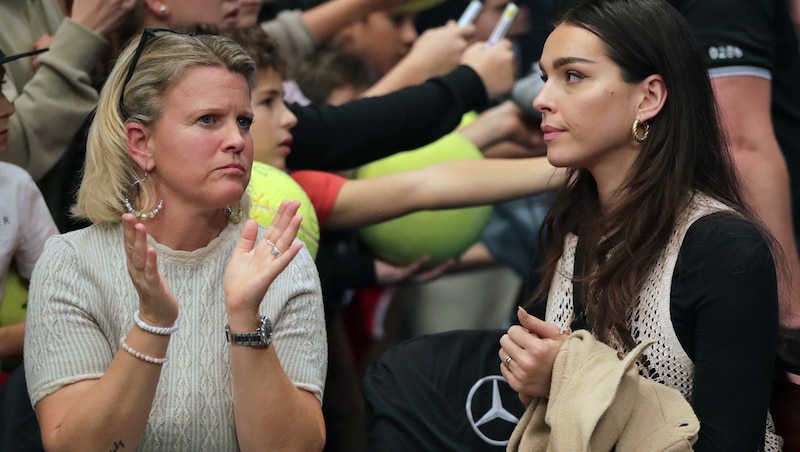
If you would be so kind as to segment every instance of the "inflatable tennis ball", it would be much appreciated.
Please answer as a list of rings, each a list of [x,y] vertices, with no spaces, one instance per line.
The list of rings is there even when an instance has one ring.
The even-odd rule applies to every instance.
[[[27,309],[28,290],[19,275],[16,269],[12,268],[8,274],[2,299],[0,302],[0,326],[6,326],[16,324],[25,321]]]
[[[248,191],[251,198],[251,206],[250,217],[254,219],[261,225],[268,227],[274,218],[281,203],[286,200],[295,201],[300,201],[301,205],[298,212],[303,218],[297,237],[303,242],[313,258],[315,258],[318,250],[320,233],[318,220],[313,206],[306,192],[283,170],[261,162],[254,162],[248,187]]]
[[[478,206],[477,207],[417,212],[392,220],[361,229],[360,236],[373,253],[380,259],[395,265],[406,265],[425,255],[429,257],[428,265],[433,266],[451,258],[456,258],[478,240],[489,219],[492,206]],[[452,133],[437,141],[417,150],[399,153],[384,159],[373,162],[358,169],[355,176],[360,179],[375,177],[396,172],[417,169],[439,162],[451,160],[482,158],[482,154],[473,144],[457,133]],[[465,119],[471,120],[473,115]]]

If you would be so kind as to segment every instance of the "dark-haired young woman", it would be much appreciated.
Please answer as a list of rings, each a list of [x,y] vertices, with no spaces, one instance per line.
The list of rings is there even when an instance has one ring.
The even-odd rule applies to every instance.
[[[624,353],[647,339],[657,339],[639,362],[640,375],[679,390],[691,404],[702,426],[694,450],[778,450],[782,440],[772,432],[768,409],[777,333],[778,299],[771,239],[746,207],[720,126],[713,94],[701,54],[684,18],[663,0],[589,0],[565,13],[547,40],[540,62],[545,84],[533,104],[541,113],[548,160],[557,167],[569,167],[572,177],[543,225],[544,281],[535,298],[546,301],[546,323],[520,311],[521,325],[512,326],[500,342],[501,371],[524,402],[549,395],[553,364],[565,337],[561,331],[586,327],[599,340]]]

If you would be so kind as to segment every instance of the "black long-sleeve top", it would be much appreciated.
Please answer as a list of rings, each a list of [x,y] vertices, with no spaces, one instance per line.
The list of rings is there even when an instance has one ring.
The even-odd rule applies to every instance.
[[[760,450],[763,444],[765,423],[775,362],[775,354],[778,319],[778,300],[775,265],[767,243],[759,231],[745,220],[727,215],[711,215],[697,221],[688,231],[680,251],[671,286],[671,310],[672,324],[680,343],[694,364],[693,408],[701,422],[701,430],[694,451]]]
[[[292,152],[287,158],[287,167],[293,169],[339,170],[353,168],[398,152],[417,148],[427,144],[452,131],[459,123],[464,113],[485,106],[489,100],[486,88],[477,73],[470,66],[461,65],[446,75],[432,78],[421,84],[405,88],[386,95],[355,100],[339,106],[289,104],[289,108],[298,118],[297,124],[292,130],[293,137]]]

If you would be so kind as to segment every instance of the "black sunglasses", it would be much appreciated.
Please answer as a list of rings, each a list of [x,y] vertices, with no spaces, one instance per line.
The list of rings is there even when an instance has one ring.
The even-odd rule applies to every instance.
[[[130,115],[128,114],[123,105],[124,103],[124,92],[128,82],[129,82],[133,75],[141,55],[148,42],[160,36],[168,34],[186,34],[174,30],[159,28],[146,28],[143,32],[133,56],[130,64],[120,92],[119,105],[119,109],[124,119],[128,119]]]

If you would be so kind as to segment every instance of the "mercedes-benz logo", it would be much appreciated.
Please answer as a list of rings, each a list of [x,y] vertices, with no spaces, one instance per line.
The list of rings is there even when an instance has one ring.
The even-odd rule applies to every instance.
[[[500,385],[504,385],[511,391],[512,391],[503,377],[499,375],[491,375],[479,379],[471,388],[468,394],[465,407],[467,416],[471,426],[475,432],[482,440],[491,445],[496,446],[505,446],[508,442],[508,437],[501,439],[496,439],[488,437],[481,429],[481,427],[494,420],[504,421],[512,424],[509,431],[519,422],[519,418],[504,407],[503,398],[501,395]],[[491,404],[481,417],[476,420],[473,411],[473,399],[483,386],[486,391],[484,385],[491,384]],[[476,406],[476,411],[480,412]],[[480,410],[485,409],[481,406]]]

